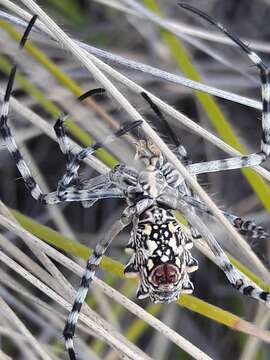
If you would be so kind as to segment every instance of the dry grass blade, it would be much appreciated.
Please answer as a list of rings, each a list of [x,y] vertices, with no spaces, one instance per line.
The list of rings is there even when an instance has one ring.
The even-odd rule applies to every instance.
[[[11,98],[11,108],[16,111],[19,115],[40,129],[47,135],[55,141],[56,141],[56,137],[54,132],[51,126],[43,119],[38,115],[15,99],[16,98]],[[101,173],[105,173],[108,171],[108,167],[95,157],[94,156],[90,156],[83,161],[94,169]],[[71,139],[69,139],[71,146],[71,151],[75,154],[79,152],[82,148]],[[4,95],[2,91],[0,91],[1,98]]]
[[[0,355],[2,360],[12,360],[12,358],[7,355],[0,349]]]
[[[256,356],[261,344],[260,340],[257,338],[250,337],[246,343],[244,348],[242,351],[241,356],[239,360],[253,360]],[[267,311],[263,306],[259,307],[255,318],[254,323],[262,329],[266,329],[269,327],[270,319],[270,315],[268,309]]]
[[[198,38],[216,43],[218,42],[224,44],[235,47],[236,45],[233,43],[226,37],[218,33],[219,32],[205,30],[204,28],[200,28],[193,26],[181,23],[180,21],[176,21],[168,19],[164,19],[167,25],[184,34],[190,35]],[[126,1],[112,1],[108,2],[108,0],[94,0],[94,1],[116,9],[125,12],[126,14],[135,16],[140,17],[144,16],[139,12],[134,9],[136,8],[131,8],[122,4],[122,3],[131,4]],[[250,48],[259,51],[269,53],[270,51],[270,47],[269,42],[260,41],[251,39],[243,38],[244,42],[250,44]]]
[[[21,321],[17,316],[6,303],[3,299],[0,298],[0,311],[2,312],[2,316],[5,316],[8,320],[12,322],[13,326],[14,326],[24,335],[25,335],[29,343],[36,351],[39,356],[44,360],[52,360],[52,359],[36,340],[30,332]]]

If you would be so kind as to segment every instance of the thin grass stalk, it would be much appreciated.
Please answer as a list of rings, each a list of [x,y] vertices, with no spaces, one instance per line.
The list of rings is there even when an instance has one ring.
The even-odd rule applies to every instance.
[[[44,120],[30,109],[22,104],[14,98],[12,97],[10,102],[11,108],[17,112],[21,117],[28,121],[42,130],[42,132],[49,136],[49,137],[55,141],[58,141],[51,125]],[[94,156],[90,156],[82,161],[87,164],[100,173],[104,174],[104,173],[108,172],[109,168],[107,166]],[[71,147],[71,151],[75,154],[82,150],[82,149],[77,143],[70,139],[69,140]],[[0,91],[0,95],[4,97],[4,92]]]
[[[47,271],[46,271],[29,257],[20,250],[1,235],[0,236],[0,241],[8,253],[12,254],[13,257],[28,270],[33,271],[47,284],[49,284],[52,288],[61,294],[67,285],[67,281],[66,280],[55,265],[53,263],[39,248],[34,245],[30,245],[26,243],[26,246],[29,246],[29,248],[37,258]],[[6,208],[4,204],[0,201],[1,212],[11,221],[16,221],[16,220],[8,209]],[[22,238],[24,244],[26,239]]]
[[[170,329],[166,328],[164,333],[164,325],[160,322],[152,317],[151,317],[144,311],[136,305],[126,298],[121,295],[116,291],[114,289],[110,288],[101,282],[96,279],[94,282],[99,284],[99,288],[101,288],[105,293],[111,297],[114,293],[113,299],[117,301],[121,299],[121,303],[127,306],[128,304],[128,309],[138,316],[142,317],[142,312],[144,315],[144,319],[158,330],[163,332],[166,337],[166,333],[170,335],[170,339],[176,343],[177,345],[182,347],[193,354],[196,355],[195,358],[210,359],[207,357],[198,357],[198,355],[201,352],[198,350]],[[79,276],[82,276],[83,269],[60,254],[54,249],[50,249],[50,255],[58,255],[57,257],[53,256],[55,260],[59,259],[65,259],[65,261],[60,263],[65,266],[69,263],[68,268],[74,269],[79,269]],[[39,239],[34,239],[32,235],[26,233],[22,228],[21,231],[19,229],[15,223],[13,223],[13,230],[17,229],[16,232],[17,235],[26,239],[30,240],[30,238],[35,241],[34,244],[39,244],[44,250],[44,245]],[[11,224],[10,220],[6,219],[6,223],[7,222]],[[7,223],[5,224],[2,222],[3,227],[7,225]],[[20,235],[20,232],[24,232],[24,235]],[[45,247],[48,251],[48,246]],[[135,310],[133,309],[135,305]],[[33,245],[33,241],[31,244]],[[78,274],[78,270],[76,271]],[[11,230],[11,228],[8,229]],[[69,265],[72,264],[72,266]]]
[[[84,92],[78,83],[77,83],[69,76],[65,73],[56,65],[41,51],[31,43],[27,42],[25,46],[26,51],[39,63],[45,67],[51,74],[54,77],[72,93],[75,97],[79,97]],[[118,127],[117,121],[97,104],[93,98],[86,98],[83,103],[87,105],[108,124],[115,129]],[[66,122],[67,128],[70,132],[72,134],[86,146],[93,142],[93,139],[75,123],[71,119]],[[38,94],[44,103],[46,108],[50,105],[49,109],[53,116],[59,115],[60,111],[57,107],[40,92],[32,85],[35,90],[34,95]],[[105,149],[99,149],[97,152],[98,157],[108,165],[112,167],[117,164],[117,160],[112,157]],[[8,23],[0,20],[0,26],[13,38],[18,42],[20,41],[21,35]],[[35,97],[39,100],[38,96]]]
[[[52,360],[50,356],[44,350],[31,333],[23,323],[11,309],[5,301],[1,298],[0,299],[0,308],[3,316],[7,317],[8,320],[12,322],[13,326],[17,327],[20,332],[26,337],[29,343],[35,350],[38,355],[44,360]]]
[[[164,19],[164,23],[166,24],[168,28],[173,28],[178,37],[179,37],[185,42],[191,45],[196,49],[201,51],[205,53],[221,64],[237,72],[247,79],[254,80],[248,73],[244,71],[240,68],[236,68],[231,61],[226,58],[222,56],[205,42],[203,42],[192,36],[180,31],[170,24],[170,22]],[[122,1],[130,6],[133,10],[137,9],[134,15],[147,21],[147,17],[144,16],[143,12],[138,10],[137,6],[141,6],[133,1],[127,0]],[[104,3],[106,5],[111,7],[111,2]],[[123,8],[122,10],[126,13]]]
[[[128,306],[128,309],[138,316],[142,317],[141,312],[145,313],[138,306],[134,304],[129,300],[121,296],[118,292],[102,283],[100,280],[95,279],[95,283],[100,285],[98,287],[102,287],[104,292],[111,297],[113,296],[114,300],[115,300],[119,301],[121,297],[123,298],[121,301],[124,306]],[[157,324],[153,323],[153,319],[149,318],[146,320],[151,323],[151,325],[155,327],[161,331],[160,326],[163,326],[163,324],[158,322]],[[74,270],[76,269],[74,268],[80,269],[78,275],[82,275],[83,269],[79,267],[78,266],[77,264],[73,263],[73,265],[68,267]],[[172,332],[170,337],[174,342],[178,340],[173,336]],[[67,262],[71,263],[71,261],[67,259],[65,259],[65,263],[61,262],[63,266]],[[187,352],[187,350],[184,345],[186,344],[182,344],[181,347],[183,347]],[[13,229],[16,229],[17,225],[13,224]],[[24,236],[26,236],[25,230],[21,229],[22,232],[24,232]],[[56,252],[57,251],[53,250],[52,249],[51,254]],[[57,255],[61,257],[59,258],[64,258],[64,256],[62,255]],[[144,318],[145,320],[145,316],[149,317],[148,315],[144,314]],[[188,348],[190,352],[190,346],[188,343]],[[167,328],[166,334],[169,330]],[[28,235],[28,240],[29,238],[29,233]],[[44,247],[43,243],[41,245]],[[176,342],[178,345],[179,346],[178,342]]]
[[[27,42],[26,47],[36,59],[49,70],[53,73],[52,74],[74,93],[77,97],[83,93],[82,89],[66,75],[35,47],[28,43]],[[18,72],[16,75],[16,79],[25,91],[33,96],[48,112],[55,120],[61,112],[61,110],[50,100],[34,85]],[[94,140],[78,125],[70,118],[66,123],[67,128],[70,133],[84,145],[89,146]],[[106,164],[112,166],[117,165],[117,160],[112,157],[106,150],[101,149],[97,152],[97,156]],[[22,35],[17,32],[8,24],[0,20],[0,27],[7,29],[12,36],[18,41]],[[9,74],[12,66],[8,60],[4,57],[0,55],[0,66],[2,70]],[[94,103],[93,99],[86,99],[86,103],[90,104]],[[95,109],[100,109],[100,107],[96,104]],[[103,110],[100,115],[106,114]],[[111,123],[113,121],[109,118]]]
[[[260,350],[261,343],[258,338],[253,337],[249,337],[246,342],[243,349],[240,357],[239,360],[252,360],[257,358],[258,351]],[[254,320],[254,324],[262,329],[267,329],[269,328],[270,320],[270,313],[262,306],[258,308],[257,314]]]
[[[231,42],[231,40],[216,31],[209,31],[199,27],[192,25],[184,24],[178,20],[177,21],[167,18],[163,20],[168,24],[168,26],[175,28],[175,30],[187,35],[201,39],[214,42],[215,43],[219,43],[233,47],[237,47],[235,43]],[[123,1],[119,1],[97,0],[93,0],[96,2],[113,8],[124,12],[129,15],[132,15],[140,18],[144,18],[143,14],[133,9],[122,4]],[[249,44],[250,48],[261,52],[270,53],[270,47],[269,42],[251,39],[249,38],[243,38],[244,42]]]

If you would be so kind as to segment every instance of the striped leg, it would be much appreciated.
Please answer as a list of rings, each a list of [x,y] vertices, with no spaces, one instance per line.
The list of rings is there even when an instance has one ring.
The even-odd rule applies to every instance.
[[[96,200],[112,198],[125,198],[124,192],[116,188],[113,188],[106,191],[105,189],[99,190],[92,190],[88,188],[82,188],[81,190],[77,190],[77,188],[73,186],[67,188],[60,196],[57,191],[47,194],[43,195],[44,203],[50,205],[57,204],[63,202],[88,202],[92,203],[89,206],[93,205]]]
[[[222,211],[223,214],[236,229],[243,235],[253,239],[257,239],[262,240],[266,238],[268,234],[261,226],[257,226],[253,221],[249,220],[243,220],[238,216],[229,213],[225,211]],[[188,204],[194,208],[206,213],[209,215],[213,216],[212,212],[208,209],[209,208],[197,199],[184,193],[180,197]]]
[[[200,219],[197,215],[191,212],[188,204],[183,201],[179,201],[177,209],[181,212],[192,225],[197,228],[204,237],[207,242],[209,247],[215,256],[216,263],[221,269],[225,274],[232,286],[244,295],[249,296],[260,301],[264,303],[270,308],[270,293],[263,290],[257,285],[251,281],[243,274],[239,270],[235,268],[226,255],[206,226]]]
[[[64,126],[64,121],[68,118],[68,114],[65,113],[61,113],[54,126],[54,130],[58,140],[59,146],[66,159],[66,165],[67,169],[72,161],[74,156],[71,151],[70,149],[70,145],[68,140]],[[87,97],[91,97],[98,94],[103,94],[105,93],[105,89],[101,88],[97,88],[86,92],[79,96],[77,100],[80,102],[84,101]]]
[[[27,188],[31,194],[33,198],[46,204],[54,203],[60,201],[56,193],[43,194],[39,186],[33,177],[29,168],[27,164],[24,160],[21,154],[12,134],[8,125],[9,104],[14,82],[17,69],[17,64],[15,64],[11,70],[6,89],[1,110],[0,121],[0,132],[6,145],[8,150],[14,159],[17,167],[22,177]],[[38,16],[33,16],[28,25],[23,35],[19,44],[19,50],[22,50],[27,41],[30,32]],[[49,199],[45,198],[49,195]]]
[[[125,124],[117,130],[114,134],[110,135],[102,142],[97,142],[90,146],[82,150],[77,154],[73,158],[68,164],[66,173],[64,175],[61,179],[58,184],[58,191],[60,196],[66,189],[69,185],[77,176],[81,161],[90,155],[91,155],[97,150],[105,146],[116,139],[124,135],[142,124],[141,120],[130,122]]]
[[[114,224],[109,232],[107,232],[103,241],[97,244],[92,254],[89,258],[81,280],[81,281],[72,309],[69,314],[67,320],[63,333],[65,340],[65,345],[67,350],[69,354],[70,360],[76,360],[76,358],[73,341],[75,330],[76,325],[82,305],[86,297],[91,283],[95,275],[96,270],[99,265],[102,258],[107,249],[113,240],[121,230],[129,224],[130,220],[126,217],[122,215],[121,219],[114,223]]]
[[[259,165],[263,162],[270,153],[270,87],[269,80],[270,76],[268,67],[263,62],[260,57],[238,38],[232,34],[223,26],[215,21],[203,12],[187,4],[178,3],[179,6],[198,15],[219,29],[244,51],[252,62],[260,70],[261,84],[261,93],[263,106],[262,115],[262,126],[261,147],[261,151],[257,153],[245,156],[241,156],[228,159],[214,161],[198,164],[188,166],[189,171],[193,174],[226,170]]]
[[[0,122],[0,131],[4,141],[10,153],[13,157],[16,163],[16,165],[24,181],[27,188],[30,192],[33,198],[37,200],[42,201],[44,196],[39,186],[35,180],[32,176],[29,168],[23,158],[13,137],[7,123],[9,111],[9,103],[12,90],[15,78],[17,67],[16,63],[11,70],[6,90],[4,97],[1,111]],[[38,16],[34,16],[30,21],[22,37],[19,46],[20,51],[24,46],[27,40],[29,34]]]
[[[237,157],[218,160],[203,162],[199,163],[191,164],[187,166],[187,170],[193,175],[198,175],[204,173],[208,173],[213,172],[230,170],[256,166],[261,164],[266,158],[266,154],[263,152],[259,152],[261,153],[252,154],[245,156],[241,156]]]
[[[70,144],[65,130],[64,123],[67,118],[68,118],[68,114],[63,112],[59,117],[56,122],[54,126],[54,130],[57,137],[60,149],[65,156],[66,164],[66,171],[69,167],[69,164],[73,161],[74,157],[72,153],[70,148]],[[88,91],[80,96],[76,99],[80,102],[84,101],[87,97],[91,97],[97,94],[101,94],[105,93],[105,89],[101,88],[96,88]],[[79,178],[78,173],[75,173],[73,181],[77,187],[81,187],[82,183]],[[86,202],[82,202],[83,207],[91,207],[99,199],[98,198]]]

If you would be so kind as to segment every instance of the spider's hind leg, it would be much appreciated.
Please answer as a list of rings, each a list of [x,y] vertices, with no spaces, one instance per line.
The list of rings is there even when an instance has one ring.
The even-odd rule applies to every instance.
[[[255,222],[249,219],[245,220],[238,216],[230,213],[226,211],[222,211],[223,215],[228,219],[232,226],[233,226],[243,235],[249,238],[254,239],[262,240],[268,237],[267,233],[262,226],[258,226]],[[206,205],[197,199],[185,193],[180,195],[184,201],[192,207],[211,216],[213,216],[212,212],[208,208]]]
[[[82,277],[80,285],[78,290],[71,310],[68,316],[65,327],[63,333],[65,340],[65,345],[67,350],[69,354],[70,360],[76,360],[75,350],[74,348],[73,339],[76,325],[82,305],[87,295],[89,288],[94,277],[97,269],[104,254],[109,246],[113,240],[121,230],[129,224],[130,219],[123,214],[120,220],[116,221],[110,230],[106,234],[104,238],[101,242],[97,244],[93,252],[87,261],[87,264]]]
[[[232,264],[227,256],[207,227],[201,220],[198,216],[190,211],[189,205],[182,200],[179,200],[177,208],[192,224],[194,226],[200,231],[207,243],[210,249],[214,255],[216,263],[224,273],[232,286],[244,295],[251,297],[260,301],[264,303],[270,308],[270,293],[265,291],[256,284],[250,280],[239,270]]]

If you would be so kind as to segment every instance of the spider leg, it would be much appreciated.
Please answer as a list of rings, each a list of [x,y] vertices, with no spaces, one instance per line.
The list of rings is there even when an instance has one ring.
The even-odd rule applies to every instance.
[[[90,155],[91,155],[97,150],[103,147],[118,138],[122,136],[128,132],[141,125],[142,121],[138,120],[139,121],[130,122],[125,124],[117,130],[114,134],[110,135],[102,142],[97,142],[90,146],[83,149],[77,154],[73,158],[68,164],[66,173],[64,175],[61,179],[58,184],[58,191],[60,196],[69,185],[77,176],[81,161]]]
[[[120,190],[116,188],[110,189],[107,191],[101,190],[97,191],[93,191],[89,189],[85,189],[79,190],[78,191],[76,187],[72,187],[70,188],[66,188],[59,196],[57,192],[55,194],[57,195],[60,200],[59,201],[69,202],[73,202],[77,201],[79,202],[97,200],[95,199],[117,198],[125,198],[125,197],[124,193]],[[50,199],[51,194],[48,194],[46,198]],[[52,193],[52,198],[54,198],[54,193]]]
[[[187,170],[193,175],[198,175],[198,174],[230,170],[235,169],[239,169],[247,167],[251,167],[259,165],[264,161],[266,157],[262,152],[256,153],[248,155],[241,156],[230,158],[210,161],[192,164],[187,165]]]
[[[101,197],[97,197],[97,198],[89,200],[82,201],[81,203],[84,208],[88,208],[92,206],[98,201],[102,198]],[[108,182],[104,182],[104,184],[100,187],[95,188],[95,191],[102,190],[103,192],[107,192],[111,186],[111,182],[107,181]],[[91,189],[92,191],[94,190],[92,189]]]
[[[68,118],[68,114],[63,112],[60,115],[56,121],[54,126],[54,130],[57,138],[60,149],[64,155],[67,164],[71,162],[74,155],[72,153],[70,148],[70,144],[68,140],[64,126],[64,121]]]
[[[263,107],[262,114],[262,125],[261,148],[260,152],[244,156],[235,157],[228,159],[198,164],[190,165],[189,169],[193,175],[205,172],[209,172],[240,168],[254,166],[261,164],[270,154],[270,99],[269,68],[265,65],[260,57],[254,52],[241,40],[230,32],[222,25],[214,20],[205,13],[187,4],[178,3],[179,6],[198,15],[219,29],[245,52],[254,65],[259,69],[261,81],[261,94]]]
[[[104,238],[101,242],[97,244],[93,252],[87,261],[86,267],[83,274],[79,288],[76,295],[74,303],[70,312],[67,319],[65,327],[63,333],[65,340],[65,345],[67,350],[69,354],[70,360],[76,360],[76,358],[73,341],[75,330],[76,325],[82,305],[87,295],[89,288],[94,277],[97,269],[104,254],[111,243],[120,231],[130,223],[130,219],[126,216],[122,215],[121,219],[115,222],[111,229],[106,234]]]
[[[9,77],[8,82],[5,93],[1,110],[0,123],[0,131],[4,141],[10,153],[14,159],[17,167],[24,181],[27,188],[30,192],[33,198],[43,202],[44,196],[39,186],[31,174],[30,170],[28,166],[24,160],[20,152],[12,134],[8,125],[9,105],[11,95],[16,73],[17,67],[16,63],[11,70]],[[22,37],[19,46],[20,51],[24,46],[27,40],[29,34],[38,16],[34,16],[30,21]]]
[[[252,238],[253,239],[257,239],[261,240],[266,238],[267,234],[262,226],[257,226],[253,221],[249,220],[244,220],[238,216],[230,213],[226,211],[222,211],[223,214],[229,221],[241,234]],[[207,206],[197,199],[184,193],[180,196],[186,203],[190,205],[194,208],[206,213],[211,216],[213,216],[212,212],[208,208]]]
[[[53,192],[46,194],[42,194],[42,199],[44,204],[51,205],[57,204],[63,202],[90,202],[88,207],[93,205],[96,200],[111,198],[125,198],[124,192],[116,188],[113,188],[106,191],[105,189],[92,190],[87,187],[86,188],[82,187],[79,191],[75,186],[71,186],[66,188],[64,192],[59,195],[57,190]]]
[[[68,114],[64,112],[60,114],[60,115],[56,121],[54,126],[54,130],[57,138],[60,149],[64,155],[65,157],[66,163],[66,167],[68,170],[69,166],[69,165],[72,161],[74,157],[72,153],[70,148],[70,144],[65,130],[64,124],[67,118],[68,118]],[[105,89],[101,88],[95,88],[84,93],[76,99],[80,102],[84,101],[87,97],[89,97],[93,96],[97,94],[101,94],[105,93]],[[75,176],[74,174],[74,180],[78,182],[79,185],[80,183],[77,173]]]
[[[257,285],[251,281],[243,274],[237,269],[233,265],[214,237],[209,231],[207,227],[201,220],[197,215],[190,211],[189,205],[182,200],[178,200],[177,208],[193,226],[197,228],[203,236],[206,241],[210,249],[213,253],[217,264],[225,274],[232,286],[244,295],[251,297],[265,303],[270,308],[270,293],[263,290]]]

